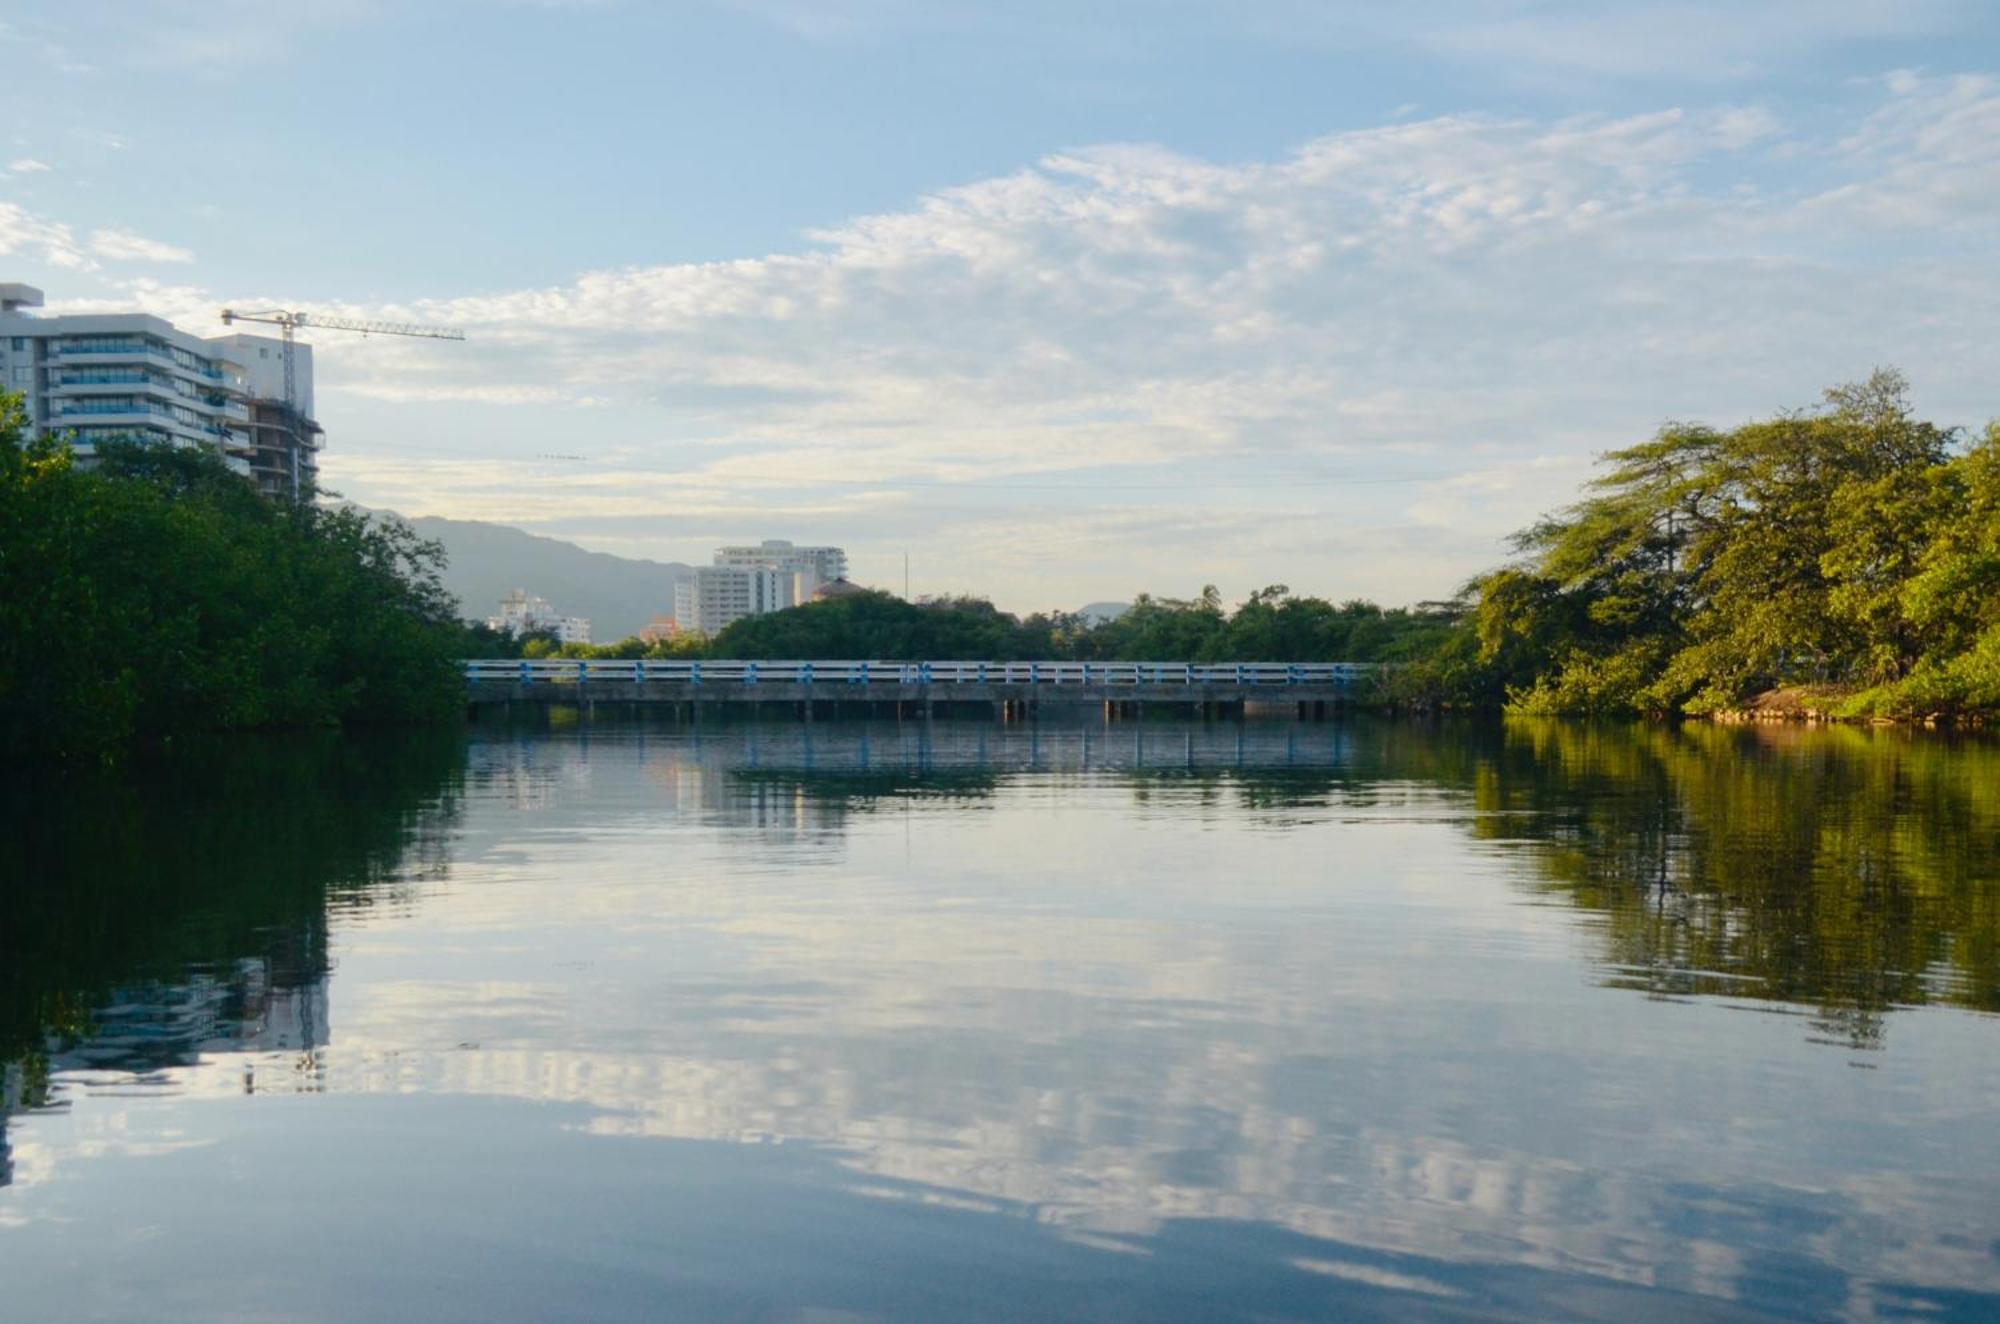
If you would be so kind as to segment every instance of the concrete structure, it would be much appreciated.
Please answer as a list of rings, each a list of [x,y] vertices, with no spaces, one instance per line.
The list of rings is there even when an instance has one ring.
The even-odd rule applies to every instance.
[[[599,704],[671,705],[693,719],[703,706],[724,705],[746,712],[776,707],[805,718],[892,710],[899,715],[980,714],[1004,721],[1036,718],[1048,707],[1101,712],[1106,720],[1144,717],[1148,712],[1202,716],[1242,716],[1251,708],[1319,719],[1366,693],[1377,668],[1369,664],[1185,663],[778,661],[498,660],[466,662],[469,705],[476,711],[489,708],[590,707]]]
[[[209,343],[220,347],[243,371],[249,411],[249,450],[247,456],[252,477],[264,495],[297,497],[317,487],[317,455],[323,445],[323,429],[315,420],[312,351],[310,344],[298,343],[294,345],[296,408],[288,408],[284,396],[283,343],[280,338],[242,333],[212,338]]]
[[[30,286],[0,284],[0,384],[26,395],[30,428],[37,434],[72,433],[77,453],[88,458],[104,440],[125,439],[204,449],[222,455],[238,472],[249,474],[247,384],[242,370],[224,351],[153,316],[136,313],[42,317],[28,311],[42,305],[42,293]]]
[[[538,633],[553,634],[560,643],[591,643],[591,624],[588,618],[561,616],[546,599],[532,595],[521,589],[514,589],[502,600],[499,613],[486,619],[488,628],[507,633],[516,638]]]
[[[676,584],[674,617],[679,629],[713,636],[735,620],[797,605],[798,574],[768,567],[717,565],[695,568],[690,577]]]
[[[36,434],[71,433],[77,453],[87,459],[101,441],[127,439],[210,450],[271,494],[305,491],[314,476],[321,429],[311,418],[312,384],[310,346],[298,346],[300,408],[294,416],[283,401],[281,341],[241,333],[206,339],[180,331],[162,319],[141,313],[40,316],[31,311],[44,305],[42,291],[23,284],[0,284],[0,386],[26,394],[30,427]]]
[[[774,570],[793,577],[791,605],[810,600],[820,585],[846,578],[847,558],[843,549],[830,546],[799,546],[783,539],[769,539],[757,545],[729,546],[716,549],[712,562],[717,566]]]

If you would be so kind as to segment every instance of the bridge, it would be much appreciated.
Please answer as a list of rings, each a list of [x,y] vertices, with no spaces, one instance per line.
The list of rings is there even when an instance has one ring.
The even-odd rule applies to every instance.
[[[798,717],[857,715],[921,716],[979,714],[1005,721],[1033,719],[1051,705],[1072,709],[1100,707],[1107,718],[1140,717],[1150,708],[1206,717],[1243,715],[1250,705],[1290,706],[1299,718],[1321,717],[1364,692],[1376,666],[1356,663],[1007,662],[997,661],[659,661],[636,659],[480,659],[464,663],[473,713],[516,705],[594,707],[600,704],[674,705],[691,720],[698,720],[703,707],[718,704],[753,711],[784,706]]]

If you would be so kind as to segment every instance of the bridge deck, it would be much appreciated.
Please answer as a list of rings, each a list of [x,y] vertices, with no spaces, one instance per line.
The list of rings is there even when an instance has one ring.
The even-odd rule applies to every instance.
[[[1019,705],[1022,712],[1045,704],[1142,703],[1225,707],[1254,702],[1332,704],[1350,701],[1375,669],[1368,664],[983,662],[906,663],[843,661],[718,662],[544,659],[540,660],[479,660],[466,663],[469,698],[474,707],[495,704],[667,703],[672,704],[844,703],[959,704]]]

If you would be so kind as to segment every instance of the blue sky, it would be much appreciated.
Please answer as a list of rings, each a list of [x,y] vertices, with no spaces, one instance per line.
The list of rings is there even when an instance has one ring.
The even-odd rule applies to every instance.
[[[1929,412],[1971,426],[1994,414],[1990,352],[2000,328],[2000,7],[1978,0],[1563,3],[963,4],[937,1],[324,0],[308,6],[217,0],[15,0],[0,18],[0,58],[11,91],[0,127],[0,277],[42,284],[58,308],[146,307],[200,328],[227,302],[461,323],[468,344],[319,339],[330,484],[369,505],[501,520],[626,554],[702,560],[713,543],[773,535],[847,543],[859,578],[894,583],[907,548],[919,591],[980,591],[1018,609],[1219,585],[1232,598],[1264,583],[1396,601],[1439,595],[1503,554],[1503,534],[1576,490],[1594,454],[1680,416],[1725,423],[1809,402],[1823,385],[1896,362]]]

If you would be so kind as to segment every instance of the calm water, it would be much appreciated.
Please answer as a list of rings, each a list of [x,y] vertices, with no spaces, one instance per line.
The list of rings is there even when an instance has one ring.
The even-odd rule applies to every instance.
[[[603,727],[384,743],[241,744],[126,782],[8,791],[0,850],[0,1313],[9,1319],[1368,1319],[2000,1318],[2000,748],[1892,733],[1256,724]]]

